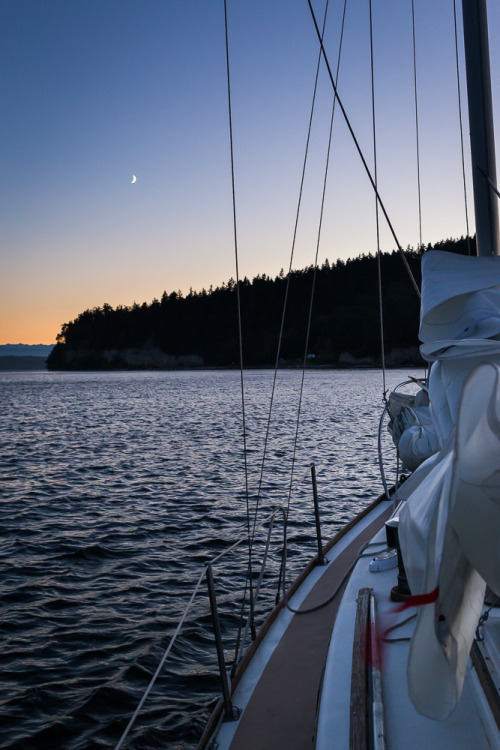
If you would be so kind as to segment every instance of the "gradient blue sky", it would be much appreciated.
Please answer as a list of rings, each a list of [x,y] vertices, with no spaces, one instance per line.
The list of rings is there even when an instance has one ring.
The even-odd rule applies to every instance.
[[[52,343],[62,324],[88,307],[148,302],[165,291],[208,288],[234,276],[223,13],[223,0],[3,0],[0,6],[1,179],[0,184],[0,343]],[[306,0],[228,0],[238,223],[241,275],[275,274],[288,265],[317,56],[317,43]],[[465,233],[456,93],[452,0],[416,0],[423,220],[424,243]],[[411,24],[411,0],[373,0],[380,189],[403,246],[418,244]],[[335,129],[320,260],[350,257],[375,250],[373,196],[338,111]],[[368,17],[368,0],[349,0],[339,90],[370,162],[372,150]],[[322,71],[294,265],[297,269],[313,262],[329,111],[333,93]],[[499,103],[500,49],[494,46],[500,35],[500,6],[489,2],[494,102]],[[332,62],[336,60],[343,0],[331,0],[326,42]],[[382,249],[393,249],[394,244],[384,227]],[[315,0],[318,16],[324,8],[324,0]]]

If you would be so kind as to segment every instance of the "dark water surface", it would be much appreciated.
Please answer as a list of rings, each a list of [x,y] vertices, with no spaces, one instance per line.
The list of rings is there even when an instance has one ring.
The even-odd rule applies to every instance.
[[[1,482],[0,561],[1,582],[0,616],[0,748],[114,748],[157,666],[205,562],[230,545],[245,529],[246,510],[239,372],[207,371],[146,373],[0,373],[1,410],[0,425]],[[314,371],[307,373],[290,510],[288,578],[292,578],[313,555],[315,542],[309,471],[311,460],[317,464],[324,538],[329,537],[382,489],[377,464],[376,436],[381,404],[381,374],[376,371]],[[126,746],[136,748],[185,748],[194,747],[219,690],[209,608],[204,586]],[[287,501],[301,373],[293,370],[279,374],[262,488],[263,504],[268,509]],[[258,483],[273,373],[254,370],[245,374],[247,451],[251,509]],[[228,662],[232,659],[246,564],[244,545],[214,567]],[[269,569],[256,609],[261,623],[276,594],[283,524],[275,523]],[[390,372],[390,386],[406,379],[408,372]],[[258,561],[262,544],[254,552]]]

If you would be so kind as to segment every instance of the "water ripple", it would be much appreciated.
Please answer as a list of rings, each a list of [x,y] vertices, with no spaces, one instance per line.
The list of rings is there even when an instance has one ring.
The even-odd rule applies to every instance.
[[[114,746],[155,670],[203,565],[245,533],[246,517],[243,440],[238,372],[106,373],[0,373],[3,409],[0,425],[0,502],[3,506],[0,533],[0,632],[3,644],[0,654],[0,744],[2,748],[86,750]],[[306,378],[289,528],[289,577],[293,576],[314,554],[315,544],[309,470],[311,460],[317,464],[324,538],[330,536],[380,489],[375,441],[381,393],[379,372],[314,372]],[[133,734],[133,748],[178,750],[195,745],[219,691],[209,606],[204,590],[197,599]],[[280,374],[265,471],[262,479],[261,520],[277,502],[287,504],[300,373],[287,371]],[[247,453],[251,510],[255,508],[272,373],[246,372]],[[242,545],[214,567],[228,662],[232,658],[245,583],[246,545]],[[270,559],[256,616],[261,623],[276,594],[283,526],[278,517],[273,533]],[[257,563],[263,554],[265,534],[261,532],[253,553]],[[406,373],[392,372],[393,385],[406,378]]]

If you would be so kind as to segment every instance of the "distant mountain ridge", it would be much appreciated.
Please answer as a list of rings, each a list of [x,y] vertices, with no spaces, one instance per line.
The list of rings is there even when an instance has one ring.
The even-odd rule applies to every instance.
[[[0,345],[0,357],[21,357],[25,356],[36,357],[48,357],[55,345],[49,345],[39,344],[35,345],[19,344],[7,344],[5,345]]]

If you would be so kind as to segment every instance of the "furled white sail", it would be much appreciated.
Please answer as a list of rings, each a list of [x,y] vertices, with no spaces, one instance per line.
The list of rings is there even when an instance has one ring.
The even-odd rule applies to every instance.
[[[408,489],[412,490],[400,515],[400,539],[411,591],[415,594],[427,593],[439,587],[437,602],[422,607],[411,646],[408,670],[410,695],[418,711],[431,718],[442,719],[449,715],[459,700],[471,645],[483,603],[485,583],[500,593],[500,257],[469,257],[431,251],[423,259],[423,293],[420,335],[423,355],[432,362],[429,390],[431,410],[440,445],[440,451],[414,472]]]

